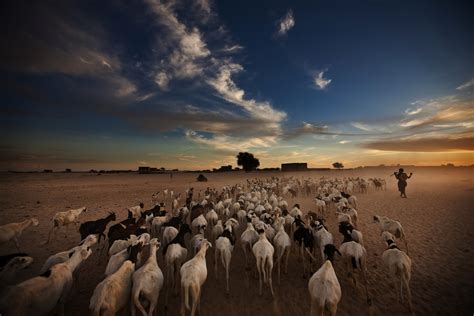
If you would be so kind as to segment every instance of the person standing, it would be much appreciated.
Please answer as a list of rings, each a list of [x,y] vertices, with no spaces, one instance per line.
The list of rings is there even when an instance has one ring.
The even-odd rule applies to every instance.
[[[407,180],[412,177],[412,173],[411,172],[409,176],[405,173],[403,168],[400,168],[398,173],[396,172],[394,172],[395,177],[398,179],[398,190],[399,188],[400,196],[403,198],[407,198],[405,191],[407,184]]]

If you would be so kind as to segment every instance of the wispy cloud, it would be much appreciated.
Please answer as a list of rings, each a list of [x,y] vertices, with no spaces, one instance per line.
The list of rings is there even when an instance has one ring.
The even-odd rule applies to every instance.
[[[352,122],[351,125],[356,128],[364,131],[372,131],[373,129],[374,128],[366,124],[359,122]]]
[[[409,138],[401,139],[386,139],[379,141],[367,143],[363,146],[366,148],[387,151],[397,151],[420,152],[438,152],[461,151],[474,151],[474,134],[458,137],[449,136],[437,137]]]
[[[221,52],[228,53],[234,53],[242,50],[243,48],[243,46],[236,44],[232,45],[223,47],[225,48],[220,49]]]
[[[474,86],[474,78],[465,83],[461,85],[456,88],[458,90],[463,90],[471,87]]]
[[[352,142],[348,140],[342,140],[337,143],[342,144],[346,144]]]
[[[411,109],[413,108],[408,108],[405,110],[405,114],[410,116],[415,115],[420,113],[423,109],[420,107],[421,108]]]
[[[187,139],[193,142],[198,144],[203,145],[210,147],[219,152],[230,152],[235,153],[244,150],[248,150],[258,148],[267,148],[277,143],[277,136],[253,137],[244,138],[240,137],[233,137],[225,135],[215,135],[211,137],[206,137],[203,135],[191,130],[187,130],[185,134]]]
[[[278,21],[276,35],[282,37],[280,36],[285,36],[295,25],[295,20],[293,15],[293,11],[290,9],[286,14],[285,16],[284,16]]]
[[[437,124],[448,124],[468,122],[474,120],[474,100],[472,97],[452,96],[449,96],[425,101],[419,101],[420,106],[415,112],[404,112],[407,116],[399,123],[401,127],[413,129],[433,126]]]
[[[332,81],[332,79],[330,79],[324,78],[324,75],[327,70],[323,70],[323,71],[318,72],[314,78],[314,83],[316,88],[320,90],[325,90],[327,87]]]
[[[242,71],[243,67],[241,65],[233,63],[224,63],[220,68],[216,77],[208,80],[208,82],[219,94],[222,98],[231,103],[240,106],[248,112],[251,117],[268,122],[270,128],[279,129],[280,122],[286,118],[286,112],[275,110],[269,102],[259,102],[253,99],[246,99],[244,90],[240,89],[234,82],[232,79],[232,75]]]
[[[474,150],[474,132],[472,123],[474,120],[474,97],[467,95],[451,95],[438,98],[426,100],[419,100],[413,103],[418,107],[415,109],[408,109],[404,112],[404,116],[395,126],[393,133],[397,137],[382,138],[375,141],[364,143],[363,147],[384,151],[431,152],[470,151]]]

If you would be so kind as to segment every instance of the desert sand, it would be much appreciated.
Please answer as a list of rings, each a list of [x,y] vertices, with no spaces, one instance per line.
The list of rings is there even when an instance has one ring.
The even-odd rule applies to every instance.
[[[375,191],[372,186],[367,194],[355,193],[359,202],[360,229],[363,233],[368,254],[368,273],[369,289],[375,315],[397,315],[408,314],[407,307],[398,303],[393,281],[388,279],[388,272],[382,264],[381,255],[386,247],[381,239],[378,225],[371,222],[374,214],[388,216],[401,222],[407,235],[409,254],[413,261],[411,286],[415,315],[472,315],[474,311],[474,215],[474,168],[418,168],[406,169],[414,173],[408,184],[407,199],[400,198],[396,188],[396,180],[389,176],[396,168],[377,168],[321,172],[298,172],[292,173],[270,172],[206,174],[210,182],[200,183],[195,181],[196,173],[177,173],[171,180],[169,175],[107,174],[100,175],[75,173],[67,174],[16,174],[4,173],[0,175],[0,224],[20,221],[32,216],[38,217],[41,225],[27,229],[20,238],[21,248],[35,259],[33,265],[19,274],[18,282],[35,276],[48,256],[75,246],[80,238],[79,233],[71,229],[66,239],[65,230],[59,231],[57,239],[45,246],[40,246],[47,238],[52,216],[58,211],[86,206],[89,211],[81,216],[81,222],[101,218],[109,211],[116,211],[118,221],[126,218],[125,208],[143,201],[146,209],[151,206],[151,193],[170,187],[179,193],[192,186],[196,192],[209,186],[219,188],[228,184],[243,183],[247,177],[292,176],[313,178],[359,176],[366,178],[377,176],[387,179],[387,191]],[[277,284],[276,268],[273,277],[276,297],[273,301],[266,287],[262,297],[258,296],[258,279],[244,269],[243,253],[238,242],[232,256],[230,295],[225,295],[225,278],[220,266],[219,280],[215,279],[213,271],[213,249],[207,253],[208,277],[203,289],[201,304],[201,315],[309,315],[310,304],[307,286],[309,280],[302,277],[302,267],[293,251],[290,259],[288,275],[282,274],[281,286]],[[67,315],[89,315],[89,301],[95,287],[102,279],[107,261],[104,256],[98,265],[98,247],[94,245],[94,253],[82,268],[66,307]],[[356,289],[350,284],[340,258],[336,257],[335,268],[342,290],[342,298],[338,308],[338,315],[363,315],[368,313],[362,283]],[[329,229],[335,237],[335,242],[338,246],[342,239],[336,227],[334,210],[331,209],[328,221]],[[299,203],[304,212],[315,210],[311,198],[288,199],[289,204]],[[179,315],[180,298],[171,296],[167,315]],[[13,242],[0,246],[0,255],[16,252]],[[157,309],[159,314],[164,315],[164,290]],[[159,252],[158,263],[164,271],[162,256]],[[314,270],[321,266],[317,261]]]

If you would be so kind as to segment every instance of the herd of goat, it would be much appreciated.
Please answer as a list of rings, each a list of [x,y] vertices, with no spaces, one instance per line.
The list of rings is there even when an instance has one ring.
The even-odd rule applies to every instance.
[[[312,315],[335,314],[341,297],[341,288],[332,263],[337,253],[344,261],[348,277],[356,287],[356,271],[363,277],[367,303],[370,309],[371,301],[367,287],[366,251],[362,232],[358,230],[358,216],[356,192],[366,193],[370,183],[378,190],[383,190],[385,181],[381,179],[304,179],[271,177],[266,179],[253,179],[244,184],[223,187],[220,191],[209,188],[195,195],[193,187],[178,195],[168,189],[152,195],[153,208],[145,210],[143,203],[127,209],[128,218],[107,228],[117,217],[112,211],[105,218],[79,223],[80,214],[87,211],[85,207],[59,212],[54,215],[46,243],[54,241],[58,230],[80,225],[81,242],[75,247],[53,255],[48,258],[37,276],[15,285],[15,274],[32,263],[34,259],[21,252],[0,257],[1,315],[46,315],[54,311],[64,315],[65,304],[81,265],[92,253],[92,246],[104,239],[99,258],[109,256],[103,279],[96,287],[90,299],[89,309],[93,315],[113,315],[129,307],[133,316],[138,311],[143,315],[151,315],[156,312],[159,295],[164,290],[166,309],[169,293],[181,294],[181,315],[190,309],[193,316],[199,308],[201,289],[207,278],[206,253],[212,246],[215,275],[222,264],[226,278],[226,293],[230,292],[230,269],[234,247],[238,241],[243,251],[247,271],[254,265],[258,275],[260,296],[265,283],[273,297],[273,267],[280,283],[280,270],[287,271],[289,255],[293,252],[302,263],[304,276],[312,272],[311,265],[322,261],[320,268],[310,276],[308,286]],[[400,222],[376,214],[373,218],[381,227],[381,240],[388,245],[381,258],[397,286],[397,293],[402,301],[405,289],[409,311],[412,310],[410,286],[411,266],[405,234]],[[0,245],[12,240],[20,252],[19,238],[28,226],[38,226],[38,220],[33,218],[22,222],[0,226]],[[340,234],[344,237],[341,245],[337,247],[325,223],[331,209],[335,210]],[[287,201],[301,195],[314,196],[315,207],[313,211],[303,213],[297,203],[290,208]],[[157,261],[157,251],[163,251],[163,272]],[[404,242],[404,252],[397,243],[397,238]],[[166,203],[171,205],[166,211]]]

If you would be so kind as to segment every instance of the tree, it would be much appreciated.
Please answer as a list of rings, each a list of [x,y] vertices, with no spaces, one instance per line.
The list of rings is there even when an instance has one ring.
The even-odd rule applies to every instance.
[[[253,154],[246,152],[238,152],[240,153],[236,156],[237,160],[237,165],[242,166],[245,171],[249,172],[256,169],[260,164],[258,159],[253,156]]]
[[[344,167],[344,165],[343,164],[339,162],[336,162],[332,164],[334,168],[339,169],[345,168]]]

